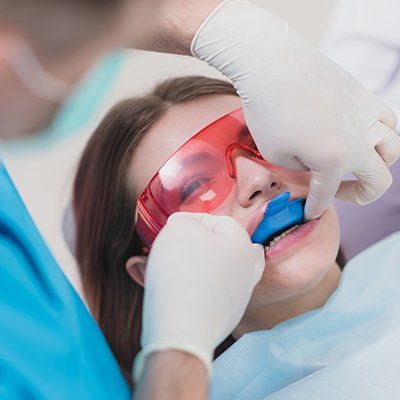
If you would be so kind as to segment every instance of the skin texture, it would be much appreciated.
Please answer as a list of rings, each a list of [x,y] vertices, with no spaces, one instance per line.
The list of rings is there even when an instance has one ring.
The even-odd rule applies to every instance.
[[[266,252],[266,268],[261,280],[255,289],[243,319],[233,333],[236,338],[247,332],[262,329],[269,329],[278,323],[302,313],[323,305],[336,288],[340,274],[338,266],[335,261],[338,251],[340,240],[339,226],[335,211],[332,204],[318,221],[313,231],[292,249],[278,256],[270,256]],[[169,157],[184,143],[202,128],[218,118],[240,107],[240,99],[230,95],[214,95],[203,97],[182,105],[172,106],[164,117],[146,134],[133,159],[129,185],[137,198],[152,177]],[[288,191],[295,197],[306,198],[308,191],[309,173],[287,170],[237,154],[234,160],[237,176],[234,188],[222,205],[216,210],[215,214],[231,216],[243,225],[251,235],[261,218],[260,207],[280,193]],[[145,286],[144,277],[146,257],[133,257],[127,261],[127,270],[136,281]]]

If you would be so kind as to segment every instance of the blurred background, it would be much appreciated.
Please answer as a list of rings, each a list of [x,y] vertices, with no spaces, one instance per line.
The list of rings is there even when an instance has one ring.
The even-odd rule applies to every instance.
[[[204,64],[189,57],[181,57],[134,51],[124,51],[109,58],[88,75],[86,85],[86,92],[77,94],[82,98],[66,108],[55,122],[50,135],[58,136],[71,132],[75,133],[47,147],[45,151],[37,152],[37,148],[41,146],[41,142],[32,142],[27,150],[16,147],[6,152],[5,161],[16,184],[42,234],[43,234],[60,265],[80,294],[81,288],[74,259],[64,241],[62,230],[63,214],[70,201],[71,195],[71,185],[78,159],[88,138],[106,111],[118,101],[126,97],[141,94],[160,80],[170,76],[190,74],[204,74],[212,76],[219,76],[216,72]],[[258,4],[266,7],[287,19],[294,28],[312,42],[319,45],[332,12],[335,0],[253,0]],[[96,91],[108,91],[104,100],[97,104]],[[67,117],[78,109],[81,115],[70,122]]]

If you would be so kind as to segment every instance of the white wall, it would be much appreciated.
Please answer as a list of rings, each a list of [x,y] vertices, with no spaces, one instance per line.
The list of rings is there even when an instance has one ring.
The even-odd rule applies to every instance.
[[[102,112],[87,126],[78,134],[73,135],[56,146],[45,150],[40,154],[25,154],[21,157],[12,155],[6,157],[6,162],[12,175],[38,226],[64,271],[80,294],[81,286],[74,260],[64,242],[61,229],[61,223],[64,209],[70,198],[71,184],[77,160],[88,137],[106,110],[117,101],[125,97],[143,92],[156,81],[168,76],[195,73],[219,76],[216,72],[204,64],[188,57],[178,57],[170,55],[153,54],[142,52],[131,52],[125,61],[124,65],[107,97],[102,104]],[[314,43],[318,42],[327,20],[334,0],[253,0],[258,4],[266,6],[285,18],[300,32]]]

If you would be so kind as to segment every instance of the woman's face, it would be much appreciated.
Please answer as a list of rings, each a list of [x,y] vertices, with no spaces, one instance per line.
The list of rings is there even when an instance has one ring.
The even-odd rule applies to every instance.
[[[339,224],[332,204],[319,219],[304,225],[298,230],[284,238],[266,252],[266,267],[262,278],[255,289],[251,302],[255,305],[288,300],[306,292],[316,286],[329,271],[336,259],[340,241]],[[148,132],[136,151],[132,164],[131,181],[137,198],[160,168],[177,149],[200,130],[220,117],[240,107],[242,103],[238,97],[230,95],[209,95],[185,104],[172,106],[163,118]],[[236,184],[227,198],[214,214],[231,216],[245,227],[251,235],[261,220],[266,203],[281,193],[289,191],[293,198],[306,198],[309,188],[310,173],[289,170],[268,164],[241,154],[236,154],[234,160],[236,175]]]

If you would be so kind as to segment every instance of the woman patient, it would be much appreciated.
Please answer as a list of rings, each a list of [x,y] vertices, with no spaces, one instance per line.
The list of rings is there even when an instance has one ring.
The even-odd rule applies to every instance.
[[[146,265],[149,244],[137,232],[137,201],[153,177],[178,149],[206,126],[241,107],[241,102],[233,87],[228,82],[201,77],[186,77],[166,81],[160,84],[147,96],[125,100],[114,107],[103,120],[88,143],[81,160],[75,182],[73,204],[77,228],[75,251],[80,268],[85,293],[89,306],[105,335],[124,373],[129,376],[134,358],[140,349],[141,317]],[[331,205],[319,219],[305,224],[289,233],[285,233],[266,248],[266,266],[264,274],[256,288],[243,318],[230,337],[218,350],[218,355],[248,332],[269,330],[282,322],[323,306],[338,287],[341,271],[337,261],[340,241],[339,223],[334,209]],[[292,198],[306,198],[308,191],[309,173],[288,170],[272,165],[260,158],[251,139],[247,138],[247,145],[231,153],[230,161],[234,172],[234,185],[212,213],[232,216],[252,234],[260,221],[267,203],[281,193],[290,191]],[[189,166],[184,175],[189,179],[179,193],[158,194],[178,197],[183,211],[197,211],[191,207],[191,196],[198,191],[206,195],[210,179]],[[212,169],[212,162],[207,162],[207,168]]]

